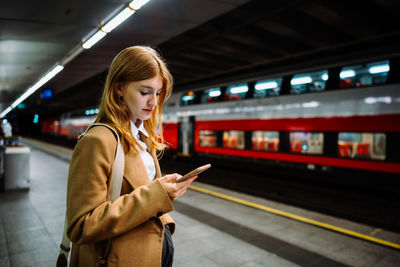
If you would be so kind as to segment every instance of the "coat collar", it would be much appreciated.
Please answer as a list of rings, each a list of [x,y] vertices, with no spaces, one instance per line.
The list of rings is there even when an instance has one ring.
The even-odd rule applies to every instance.
[[[135,153],[131,149],[125,156],[125,162],[124,177],[127,182],[134,188],[150,183],[149,177],[142,159],[139,153]],[[134,127],[137,131],[136,134],[139,133],[141,140],[147,145],[147,150],[151,155],[153,159],[155,164],[156,174],[155,178],[161,178],[161,173],[160,168],[156,154],[151,152],[151,143],[149,139],[148,134],[144,127],[142,122],[138,129],[136,126],[132,127],[132,132],[134,135]],[[131,126],[134,125],[131,121]],[[143,128],[143,132],[141,128]]]

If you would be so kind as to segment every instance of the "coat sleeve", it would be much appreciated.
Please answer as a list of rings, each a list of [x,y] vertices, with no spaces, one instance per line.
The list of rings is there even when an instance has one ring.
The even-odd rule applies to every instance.
[[[103,127],[96,127],[87,133],[77,144],[74,150],[71,161],[68,178],[67,199],[67,219],[68,223],[67,234],[71,241],[78,244],[81,244],[98,241],[113,237],[128,231],[145,222],[152,218],[168,212],[174,209],[172,202],[158,179],[148,184],[134,189],[130,194],[126,194],[121,196],[112,202],[107,200],[108,184],[108,178],[111,174],[116,146],[115,136],[107,129],[99,131],[108,136],[106,138],[91,133],[94,129]]]

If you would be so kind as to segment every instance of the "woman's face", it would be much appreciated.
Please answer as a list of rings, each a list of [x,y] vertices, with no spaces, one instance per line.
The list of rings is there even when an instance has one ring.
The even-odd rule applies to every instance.
[[[120,95],[127,106],[130,112],[130,117],[133,122],[138,125],[140,123],[139,119],[140,120],[144,121],[150,118],[153,111],[157,105],[159,96],[161,92],[163,85],[163,81],[162,76],[158,75],[146,80],[130,82],[126,83],[119,89],[117,89],[117,93]]]

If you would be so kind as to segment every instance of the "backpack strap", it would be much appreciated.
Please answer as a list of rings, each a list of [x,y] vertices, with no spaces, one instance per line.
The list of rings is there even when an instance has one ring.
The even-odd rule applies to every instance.
[[[110,184],[110,192],[107,197],[107,200],[113,201],[119,197],[121,193],[122,182],[124,169],[124,161],[125,161],[123,148],[120,142],[119,136],[115,129],[110,126],[106,124],[98,123],[94,123],[87,128],[78,138],[78,140],[84,136],[92,127],[98,126],[102,126],[106,127],[112,131],[116,138],[117,142],[117,147],[114,160],[112,174]],[[70,241],[67,235],[67,217],[65,214],[64,230],[62,239],[62,243],[60,245],[60,252],[59,256],[57,260],[57,267],[65,266],[66,267],[68,263],[68,256],[70,249]]]
[[[94,123],[87,128],[85,132],[78,137],[78,140],[85,134],[93,127],[98,126],[102,126],[106,127],[112,131],[115,136],[117,140],[117,148],[116,150],[112,173],[110,185],[110,192],[107,197],[107,200],[112,201],[113,201],[119,197],[121,193],[122,181],[124,169],[124,153],[122,145],[120,142],[119,136],[115,129],[110,126],[106,124],[100,123]]]

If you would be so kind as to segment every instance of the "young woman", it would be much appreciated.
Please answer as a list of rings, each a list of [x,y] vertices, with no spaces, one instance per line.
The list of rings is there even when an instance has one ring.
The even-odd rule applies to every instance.
[[[99,266],[99,258],[104,258],[107,266],[172,266],[173,247],[170,235],[174,232],[175,225],[168,213],[174,209],[172,202],[186,192],[188,186],[197,176],[180,183],[170,183],[181,175],[173,174],[162,177],[156,154],[164,149],[161,124],[161,113],[164,102],[170,96],[172,88],[172,77],[158,53],[150,47],[135,46],[124,49],[117,55],[110,66],[96,122],[107,124],[117,131],[123,146],[125,155],[125,165],[121,192],[121,196],[114,201],[106,201],[110,188],[110,181],[117,143],[115,136],[111,130],[103,126],[92,127],[78,142],[74,150],[70,165],[68,181],[67,204],[68,235],[73,244],[71,255],[71,266]]]

